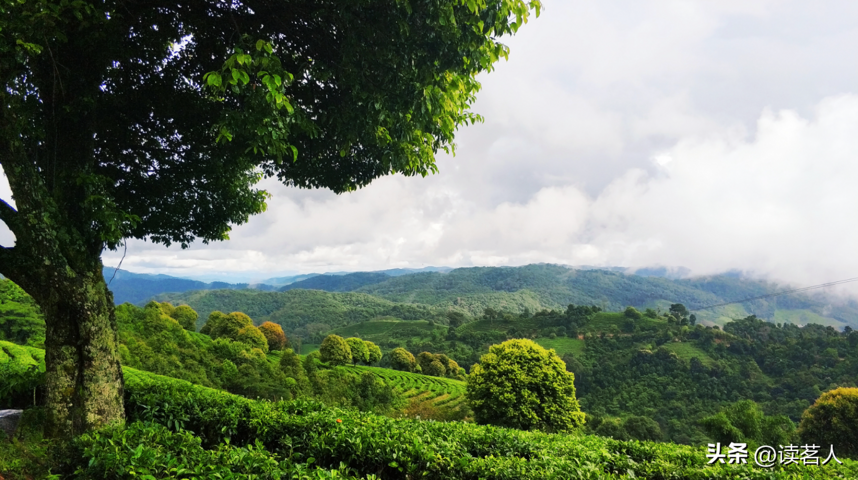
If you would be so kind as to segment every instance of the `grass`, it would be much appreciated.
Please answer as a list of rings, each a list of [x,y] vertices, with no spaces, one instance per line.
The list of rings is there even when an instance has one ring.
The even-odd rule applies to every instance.
[[[540,337],[533,340],[538,344],[548,349],[554,349],[558,355],[562,356],[566,354],[583,355],[585,348],[585,341],[577,338],[559,337],[553,339],[545,337]]]
[[[430,337],[433,331],[445,332],[446,328],[442,326],[433,324],[425,320],[403,320],[390,317],[380,317],[375,319],[335,329],[329,332],[346,338],[351,337],[356,337],[374,342],[378,342],[399,336],[410,337]]]
[[[713,365],[714,361],[708,354],[693,344],[684,342],[670,342],[662,346],[675,354],[680,358],[687,361],[696,356],[702,363],[708,367]]]
[[[443,404],[448,406],[452,404],[459,405],[464,398],[466,387],[465,382],[453,379],[429,376],[377,367],[365,366],[346,366],[345,369],[359,375],[366,372],[370,372],[394,386],[395,390],[407,398],[433,399],[435,404],[439,405]]]

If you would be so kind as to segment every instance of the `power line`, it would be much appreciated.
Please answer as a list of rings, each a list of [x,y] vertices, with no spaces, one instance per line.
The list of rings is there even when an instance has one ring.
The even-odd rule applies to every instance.
[[[742,303],[762,299],[780,296],[793,293],[797,293],[825,287],[838,285],[858,281],[858,277],[835,281],[817,285],[782,291],[769,294],[746,298],[741,300],[719,303],[697,308],[693,310],[698,311],[723,306]]]

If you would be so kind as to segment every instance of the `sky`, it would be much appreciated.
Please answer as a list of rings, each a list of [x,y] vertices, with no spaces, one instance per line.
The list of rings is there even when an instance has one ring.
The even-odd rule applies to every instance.
[[[250,281],[291,273],[408,268],[519,265],[542,262],[572,265],[687,268],[695,276],[734,270],[802,286],[858,276],[858,1],[737,1],[545,0],[543,12],[505,42],[511,49],[510,58],[478,78],[483,87],[472,110],[484,116],[486,122],[458,130],[456,157],[438,154],[439,173],[428,177],[387,176],[356,192],[341,195],[283,187],[272,180],[261,183],[272,195],[266,212],[233,229],[230,241],[183,250],[130,240],[126,251],[104,253],[103,263],[136,272]],[[8,186],[1,186],[0,195],[8,199]]]

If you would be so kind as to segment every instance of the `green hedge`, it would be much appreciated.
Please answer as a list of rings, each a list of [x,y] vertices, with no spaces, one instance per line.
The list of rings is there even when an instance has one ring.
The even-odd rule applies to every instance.
[[[633,441],[624,442],[598,437],[528,432],[456,422],[447,423],[396,419],[327,407],[318,403],[301,401],[281,402],[255,401],[156,375],[129,371],[126,375],[128,420],[152,421],[176,429],[187,429],[200,438],[203,446],[213,448],[227,440],[233,445],[254,445],[300,464],[311,460],[321,467],[336,468],[342,463],[354,472],[388,478],[470,479],[581,478],[724,479],[730,478],[763,479],[858,478],[858,463],[845,460],[843,465],[819,467],[793,465],[766,469],[750,465],[706,465],[705,449],[671,444]]]
[[[125,368],[127,428],[105,430],[76,439],[66,456],[69,472],[77,472],[77,478],[306,478],[342,478],[372,476],[383,479],[583,479],[628,478],[711,480],[726,479],[795,479],[858,478],[858,463],[843,459],[844,464],[819,467],[794,465],[765,469],[751,465],[707,465],[704,448],[663,443],[620,441],[594,436],[529,432],[457,422],[450,423],[396,419],[359,412],[327,407],[317,402],[299,401],[274,402],[248,399],[180,380]]]

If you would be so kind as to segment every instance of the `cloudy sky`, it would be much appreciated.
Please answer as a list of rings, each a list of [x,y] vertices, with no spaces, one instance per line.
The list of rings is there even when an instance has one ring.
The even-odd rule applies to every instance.
[[[403,267],[513,265],[541,262],[575,265],[688,267],[695,275],[737,269],[804,286],[858,275],[858,1],[596,1],[544,0],[544,13],[506,41],[511,49],[510,59],[480,78],[483,88],[473,109],[487,118],[485,123],[459,130],[457,156],[439,156],[440,174],[425,178],[386,177],[357,192],[338,196],[325,191],[301,191],[265,181],[264,186],[273,195],[267,212],[234,229],[229,242],[183,250],[130,241],[123,269],[182,276],[219,275],[232,280],[260,279],[290,272],[358,271]],[[117,265],[122,252],[105,254],[105,265]]]

